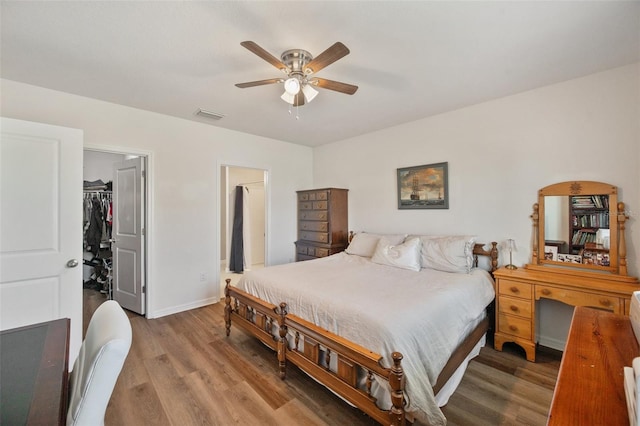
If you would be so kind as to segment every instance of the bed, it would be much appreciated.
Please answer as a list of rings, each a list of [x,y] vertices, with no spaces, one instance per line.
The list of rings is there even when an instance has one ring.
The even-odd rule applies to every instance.
[[[480,351],[489,324],[487,309],[495,297],[491,273],[497,268],[497,244],[493,242],[488,250],[469,236],[384,235],[360,233],[355,235],[346,251],[324,258],[269,267],[245,273],[236,286],[227,285],[225,289],[225,323],[228,336],[232,324],[255,336],[276,352],[281,378],[285,379],[287,363],[293,364],[380,423],[387,425],[403,425],[414,419],[432,425],[447,424],[439,407],[445,404],[461,379],[468,361]],[[478,256],[486,256],[485,269],[478,267]]]

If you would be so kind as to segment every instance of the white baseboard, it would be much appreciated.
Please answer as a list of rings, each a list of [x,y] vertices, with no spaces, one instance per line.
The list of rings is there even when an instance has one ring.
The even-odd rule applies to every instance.
[[[551,337],[543,336],[539,336],[538,340],[538,344],[542,346],[548,347],[556,350],[563,351],[565,350],[566,342],[559,339],[555,339]]]
[[[153,313],[149,311],[147,318],[151,319],[171,315],[177,313],[186,311],[214,304],[220,302],[220,299],[214,297],[205,299],[186,304],[174,306],[154,311]]]

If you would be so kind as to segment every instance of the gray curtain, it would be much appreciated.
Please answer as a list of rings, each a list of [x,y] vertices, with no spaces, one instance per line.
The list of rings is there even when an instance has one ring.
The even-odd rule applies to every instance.
[[[244,271],[243,219],[243,186],[236,186],[235,197],[233,222],[231,244],[229,264],[229,270],[232,272],[240,273]]]

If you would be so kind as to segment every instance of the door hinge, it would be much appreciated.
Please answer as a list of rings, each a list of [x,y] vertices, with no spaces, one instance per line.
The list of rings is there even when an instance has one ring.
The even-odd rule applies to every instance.
[[[142,288],[142,293],[146,293],[146,285],[143,285]]]
[[[143,235],[144,237],[145,233],[145,228],[141,228],[141,235]]]
[[[141,171],[141,175],[144,179],[146,176],[146,171],[144,170]]]

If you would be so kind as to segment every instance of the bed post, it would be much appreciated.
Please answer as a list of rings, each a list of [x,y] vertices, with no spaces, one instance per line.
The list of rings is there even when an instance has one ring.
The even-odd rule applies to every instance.
[[[229,294],[229,287],[231,279],[227,278],[224,292],[225,296],[225,303],[224,314],[226,333],[227,338],[230,334],[231,324],[231,298]]]
[[[285,323],[285,318],[287,313],[286,306],[285,302],[280,303],[279,316],[280,316],[279,323],[279,333],[280,339],[277,346],[277,353],[279,364],[280,377],[283,381],[286,376],[286,358],[287,342],[286,338],[287,334],[287,327]]]
[[[495,272],[498,268],[498,249],[497,247],[498,243],[496,242],[491,242],[490,256],[491,262],[490,260],[491,266],[491,273]]]
[[[389,384],[391,388],[391,393],[392,407],[389,413],[389,419],[392,426],[405,426],[404,395],[405,380],[403,370],[401,366],[402,354],[398,352],[392,352],[393,364],[389,377]]]

